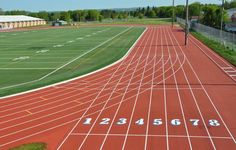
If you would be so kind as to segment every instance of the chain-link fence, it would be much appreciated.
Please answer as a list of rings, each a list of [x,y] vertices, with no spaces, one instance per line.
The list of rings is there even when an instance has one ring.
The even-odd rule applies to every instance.
[[[200,33],[209,39],[212,40],[216,41],[222,44],[227,48],[231,50],[235,50],[236,52],[236,34],[219,30],[208,26],[203,25],[199,23],[190,23],[189,21],[189,25],[190,24],[192,29]],[[183,26],[185,26],[185,20],[181,18],[177,18],[177,22]]]

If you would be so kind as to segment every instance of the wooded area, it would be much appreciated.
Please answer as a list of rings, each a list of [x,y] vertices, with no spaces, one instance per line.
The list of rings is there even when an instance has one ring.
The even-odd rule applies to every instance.
[[[4,11],[0,8],[0,14],[11,15],[27,15],[44,19],[47,21],[53,21],[57,19],[64,20],[68,22],[73,22],[96,21],[101,21],[104,19],[119,19],[138,18],[142,19],[143,18],[168,18],[172,17],[172,6],[168,6],[156,7],[152,7],[138,8],[123,10],[116,9],[112,10],[111,9],[97,10],[81,10],[50,12],[43,11],[37,12],[30,12],[18,10],[8,11]],[[198,16],[200,19],[200,23],[211,27],[220,28],[221,10],[221,6],[214,4],[203,4],[196,2],[189,5],[189,14],[190,18],[193,16]],[[185,5],[179,5],[174,8],[176,17],[185,18]],[[224,9],[236,8],[236,0],[226,1],[224,5]],[[226,11],[224,11],[224,22],[228,22],[229,20],[228,16],[226,15]]]

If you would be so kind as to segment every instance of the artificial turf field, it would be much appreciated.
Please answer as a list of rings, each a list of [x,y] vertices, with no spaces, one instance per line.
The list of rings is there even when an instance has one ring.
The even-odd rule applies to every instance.
[[[92,27],[74,28],[52,29],[43,30],[21,31],[16,32],[0,33],[0,96],[16,93],[61,81],[67,79],[88,73],[95,70],[103,67],[117,60],[123,56],[137,39],[144,30],[144,27],[114,27],[108,26],[106,27]]]

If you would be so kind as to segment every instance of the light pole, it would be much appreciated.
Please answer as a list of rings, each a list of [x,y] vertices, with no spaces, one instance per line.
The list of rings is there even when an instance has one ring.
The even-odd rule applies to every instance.
[[[224,11],[224,1],[226,0],[222,0],[222,4],[221,13],[221,27],[220,27],[221,29],[220,33],[220,37],[222,37],[223,25]]]
[[[175,5],[175,1],[173,0],[172,3],[172,29],[174,25],[174,21],[175,17],[174,19],[175,13],[175,7],[174,9]]]
[[[188,3],[188,0],[186,0],[186,16],[185,29],[185,45],[189,44],[188,43],[188,39],[189,29],[189,23],[188,18],[189,14],[188,16],[189,12]]]

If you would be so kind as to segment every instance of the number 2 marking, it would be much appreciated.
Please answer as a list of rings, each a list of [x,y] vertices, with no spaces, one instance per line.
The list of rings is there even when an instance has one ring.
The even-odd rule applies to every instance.
[[[102,125],[104,125],[109,124],[110,118],[104,118],[103,117],[102,122],[99,123]]]

